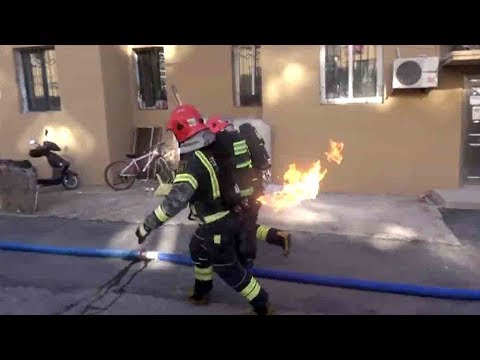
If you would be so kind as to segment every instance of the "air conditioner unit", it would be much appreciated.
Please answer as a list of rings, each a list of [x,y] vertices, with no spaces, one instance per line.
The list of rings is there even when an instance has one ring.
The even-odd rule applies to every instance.
[[[434,88],[438,86],[438,79],[439,57],[416,57],[412,58],[398,58],[394,60],[393,75],[393,89],[417,89]]]

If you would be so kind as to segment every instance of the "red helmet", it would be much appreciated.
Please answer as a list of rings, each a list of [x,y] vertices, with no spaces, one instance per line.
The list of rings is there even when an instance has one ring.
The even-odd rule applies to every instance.
[[[203,121],[200,113],[194,106],[190,105],[181,105],[174,110],[171,114],[170,118],[167,124],[167,130],[171,130],[174,134],[178,142],[182,143],[201,131],[207,129],[207,127]]]
[[[228,121],[224,120],[222,120],[220,116],[214,116],[210,118],[209,118],[206,124],[208,128],[209,128],[211,132],[216,133],[223,131],[226,128],[231,125]]]

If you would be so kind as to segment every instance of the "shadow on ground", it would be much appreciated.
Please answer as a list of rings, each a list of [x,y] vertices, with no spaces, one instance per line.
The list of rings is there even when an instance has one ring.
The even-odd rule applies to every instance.
[[[471,210],[449,209],[440,209],[443,219],[446,224],[460,241],[465,244],[468,244],[473,246],[480,247],[480,210]]]

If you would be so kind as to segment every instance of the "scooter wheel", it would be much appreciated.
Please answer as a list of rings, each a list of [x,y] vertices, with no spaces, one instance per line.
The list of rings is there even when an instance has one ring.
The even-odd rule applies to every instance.
[[[78,176],[70,173],[64,176],[62,180],[62,184],[65,189],[70,191],[72,190],[76,190],[79,186],[80,185],[79,181]]]

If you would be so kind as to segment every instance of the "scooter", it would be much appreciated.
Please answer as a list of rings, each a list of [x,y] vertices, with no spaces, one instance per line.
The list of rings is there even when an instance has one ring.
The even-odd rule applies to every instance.
[[[61,148],[56,144],[54,142],[46,141],[41,146],[36,140],[30,140],[29,145],[35,145],[37,146],[29,151],[29,157],[35,158],[46,157],[52,169],[52,178],[48,179],[38,179],[36,183],[40,186],[47,186],[62,185],[67,190],[76,190],[79,186],[79,179],[77,173],[70,169],[70,162],[53,152],[61,152]]]

